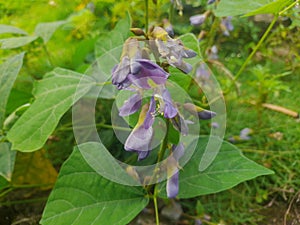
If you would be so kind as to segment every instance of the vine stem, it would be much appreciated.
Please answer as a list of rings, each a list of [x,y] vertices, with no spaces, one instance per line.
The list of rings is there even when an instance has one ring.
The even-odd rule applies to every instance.
[[[166,134],[162,143],[161,144],[160,149],[158,154],[157,163],[161,162],[162,161],[165,154],[165,152],[167,148],[168,141],[169,123],[170,125],[168,118],[166,121]],[[155,215],[156,225],[159,225],[159,218],[158,205],[157,201],[158,191],[158,187],[156,183],[154,186],[153,200],[155,211]],[[155,180],[157,168],[155,168],[153,176]],[[152,187],[152,185],[150,185],[147,187],[147,191],[151,191],[150,190]]]
[[[281,15],[293,7],[300,2],[298,1],[300,0],[296,0],[295,2],[291,4],[283,10],[280,12],[279,11],[279,15]]]
[[[272,21],[263,35],[255,47],[252,51],[251,53],[247,58],[234,78],[234,81],[236,81],[245,69],[248,64],[261,45],[264,41],[272,29],[276,22],[278,18],[278,15],[275,15]]]
[[[157,196],[158,192],[157,194],[158,190],[157,192],[157,186],[156,184],[154,190],[153,203],[154,201],[155,215],[156,225],[159,225],[159,216],[158,209]]]

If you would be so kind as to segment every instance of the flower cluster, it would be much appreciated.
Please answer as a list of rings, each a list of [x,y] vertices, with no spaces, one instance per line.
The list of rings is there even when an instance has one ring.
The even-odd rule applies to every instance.
[[[159,27],[155,27],[149,36],[150,40],[147,44],[141,43],[135,38],[128,38],[124,44],[120,62],[112,70],[112,83],[119,89],[126,89],[132,91],[133,95],[127,99],[119,110],[119,116],[128,116],[140,110],[139,118],[137,123],[126,140],[124,147],[126,151],[134,152],[138,154],[138,160],[142,160],[146,158],[152,149],[151,143],[153,138],[154,132],[153,125],[156,116],[160,115],[169,120],[174,127],[176,129],[184,135],[188,135],[188,122],[183,117],[180,112],[179,107],[183,108],[191,114],[202,119],[209,119],[216,114],[196,106],[191,103],[180,104],[173,101],[169,91],[165,85],[170,74],[157,64],[151,61],[149,53],[152,53],[156,59],[166,61],[162,63],[178,68],[185,73],[189,73],[193,67],[182,59],[196,56],[195,52],[185,47],[180,40],[172,39],[164,29]],[[168,157],[167,170],[168,177],[167,186],[167,193],[170,198],[175,197],[178,192],[178,161],[183,154],[184,146],[180,142],[177,146],[173,146],[170,150],[170,156]],[[145,91],[153,91],[149,101],[142,106],[142,101]]]

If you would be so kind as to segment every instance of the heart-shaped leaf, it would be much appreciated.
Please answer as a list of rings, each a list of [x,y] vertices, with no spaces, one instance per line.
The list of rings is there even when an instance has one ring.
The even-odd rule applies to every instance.
[[[102,177],[89,166],[82,156],[77,148],[75,148],[69,159],[64,164],[61,169],[57,182],[49,198],[40,223],[44,225],[71,224],[73,225],[92,224],[103,224],[124,225],[129,223],[148,203],[148,198],[144,197],[145,193],[141,187],[134,187],[121,185],[113,182]]]
[[[0,65],[0,94],[1,92],[0,99],[0,128],[2,128],[6,110],[6,106],[9,96],[11,90],[14,82],[22,66],[23,62],[24,53],[11,57],[7,61]]]
[[[88,76],[64,69],[58,68],[51,72],[42,80],[37,82],[33,93],[36,99],[30,107],[14,125],[8,133],[7,137],[12,144],[12,149],[28,152],[36,150],[42,147],[51,133],[53,132],[63,114],[80,98],[88,92],[95,84],[94,79]]]
[[[240,151],[240,150],[230,143],[224,141],[218,154],[214,160],[206,170],[202,172],[198,171],[199,164],[207,145],[209,139],[207,137],[198,139],[198,145],[196,150],[190,161],[186,165],[183,169],[179,171],[179,191],[178,198],[191,198],[196,196],[210,194],[219,192],[231,188],[244,181],[252,179],[258,176],[273,174],[273,171],[266,168],[245,157]],[[166,198],[165,183],[161,183],[160,186],[160,196]]]

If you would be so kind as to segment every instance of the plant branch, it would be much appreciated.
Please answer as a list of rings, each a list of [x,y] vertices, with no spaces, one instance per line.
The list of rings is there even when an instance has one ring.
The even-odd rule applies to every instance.
[[[248,64],[261,45],[263,43],[270,32],[275,24],[278,18],[278,15],[275,15],[272,21],[263,35],[255,47],[245,61],[238,72],[237,73],[234,79],[234,81],[236,81],[245,69]]]

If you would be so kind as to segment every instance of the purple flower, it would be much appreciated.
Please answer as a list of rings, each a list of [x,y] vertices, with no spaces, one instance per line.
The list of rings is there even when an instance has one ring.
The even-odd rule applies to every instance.
[[[234,143],[240,141],[246,141],[251,139],[252,138],[248,135],[251,135],[253,131],[251,131],[253,130],[249,128],[245,128],[240,131],[240,135],[238,136],[233,136],[228,138],[228,140],[232,143]]]
[[[234,29],[234,25],[233,27],[231,20],[232,22],[232,16],[228,16],[228,17],[222,19],[221,24],[221,28],[223,32],[223,33],[225,36],[229,36],[230,34],[229,32],[233,30]]]
[[[199,119],[206,120],[210,119],[215,116],[216,116],[216,113],[202,108],[191,103],[186,103],[183,105],[184,109],[185,109],[193,115],[196,116],[198,116]]]
[[[173,150],[172,154],[168,159],[167,166],[167,170],[168,176],[166,188],[168,198],[174,198],[178,195],[179,191],[179,174],[178,163],[179,159],[183,156],[184,152],[184,147],[182,143],[180,143],[176,146],[177,145],[173,145],[172,150]]]
[[[178,113],[175,117],[171,119],[171,122],[174,128],[180,132],[181,134],[185,136],[188,135],[188,131],[189,131],[186,120],[184,120],[184,118]]]
[[[163,27],[167,32],[169,36],[173,38],[174,36],[174,32],[172,24],[170,23],[168,19],[164,18],[162,22],[163,22]]]
[[[142,110],[140,114],[138,122],[128,137],[125,143],[125,150],[130,151],[137,152],[139,156],[138,155],[138,160],[141,160],[147,157],[151,149],[151,142],[153,135],[153,130],[152,126],[154,121],[155,103],[154,98],[152,98],[149,107],[149,104],[145,104],[142,108]]]
[[[208,0],[207,2],[208,6],[210,4],[212,4],[216,1],[214,0]]]
[[[122,107],[119,110],[119,115],[122,116],[127,116],[132,114],[136,112],[140,109],[142,101],[142,97],[140,93],[138,93],[133,95],[127,100],[126,100]]]
[[[132,84],[139,88],[144,89],[149,89],[153,88],[153,85],[158,85],[165,84],[166,81],[169,75],[169,74],[156,64],[146,59],[139,59],[135,60],[135,73],[128,73],[127,78],[130,82]]]
[[[170,198],[174,198],[178,195],[179,189],[179,171],[177,170],[167,181],[166,190],[167,188],[167,197]]]
[[[211,124],[212,128],[216,129],[220,127],[219,123],[215,122],[212,122]]]
[[[213,45],[209,51],[208,54],[208,58],[213,60],[217,60],[219,58],[218,55],[218,49],[216,45]]]
[[[253,131],[249,128],[245,128],[240,131],[240,136],[239,136],[241,140],[249,140],[252,138],[249,136],[252,132]]]
[[[202,225],[203,224],[201,220],[200,219],[196,219],[194,225]]]
[[[176,116],[178,112],[177,110],[178,109],[174,107],[169,91],[166,89],[164,89],[162,93],[162,97],[164,102],[164,108],[163,106],[164,116],[166,118],[172,118]]]
[[[210,73],[205,63],[201,63],[197,68],[196,71],[196,75],[195,73],[196,78],[200,79],[201,80],[208,80],[211,74]]]
[[[138,40],[131,38],[126,40],[123,47],[121,62],[112,69],[112,84],[116,85],[118,89],[122,89],[127,87],[131,84],[127,78],[129,74],[134,74],[140,69],[136,66],[138,66],[135,62],[135,60],[141,58],[141,51],[139,45]]]
[[[172,39],[164,29],[159,27],[155,27],[151,33],[151,37],[154,41],[154,42],[150,40],[150,44],[153,51],[156,56],[159,57],[159,56],[167,60],[168,64],[177,68],[181,70],[185,73],[189,73],[192,69],[191,65],[183,61],[183,58],[189,58],[194,57],[198,54],[197,53],[183,46],[182,42],[180,40]]]
[[[206,19],[207,15],[204,13],[205,14],[201,14],[195,15],[190,17],[190,21],[191,25],[196,26],[202,25]]]

